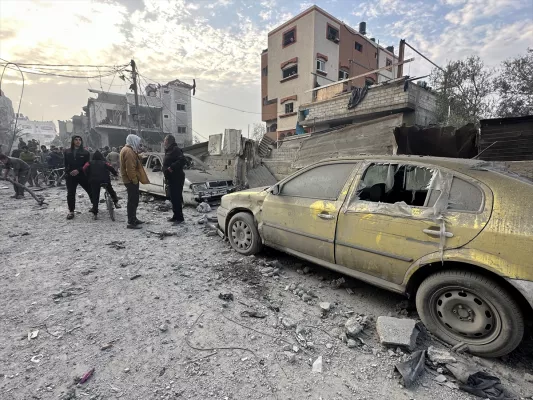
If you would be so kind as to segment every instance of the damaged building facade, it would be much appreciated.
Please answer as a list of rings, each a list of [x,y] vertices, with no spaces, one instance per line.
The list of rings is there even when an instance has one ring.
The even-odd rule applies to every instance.
[[[191,94],[192,86],[178,80],[174,80],[164,85],[148,85],[143,93],[139,93],[138,100],[139,106],[137,111],[134,95],[130,93],[120,94],[90,89],[97,97],[89,99],[85,110],[88,122],[86,137],[88,145],[94,147],[116,147],[124,145],[127,135],[131,133],[137,134],[138,120],[140,124],[140,130],[141,136],[147,145],[155,149],[159,149],[165,135],[170,134],[174,135],[179,146],[183,147],[192,144],[192,123]]]
[[[267,135],[274,140],[302,132],[297,132],[298,110],[302,104],[309,104],[313,99],[313,93],[308,90],[342,80],[355,77],[383,66],[391,65],[391,69],[384,69],[378,72],[354,79],[351,84],[358,87],[368,86],[394,78],[397,71],[392,65],[399,61],[392,46],[385,48],[379,45],[375,38],[366,37],[366,23],[362,22],[359,27],[359,31],[355,30],[317,6],[313,6],[268,33],[268,48],[261,55],[262,120],[267,124]]]

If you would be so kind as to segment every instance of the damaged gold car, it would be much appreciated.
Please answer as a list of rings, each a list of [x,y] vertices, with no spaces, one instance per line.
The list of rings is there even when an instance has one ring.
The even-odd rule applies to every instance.
[[[409,156],[368,156],[325,161],[307,167],[269,188],[253,189],[223,196],[218,212],[219,234],[226,236],[234,249],[244,255],[256,254],[265,245],[386,289],[415,298],[418,312],[427,329],[449,344],[461,346],[472,354],[494,357],[505,355],[518,347],[524,333],[525,315],[532,316],[533,306],[533,184],[505,172],[496,170],[483,161]]]

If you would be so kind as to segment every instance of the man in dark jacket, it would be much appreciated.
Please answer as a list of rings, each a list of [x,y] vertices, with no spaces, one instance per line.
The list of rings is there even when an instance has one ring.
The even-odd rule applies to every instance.
[[[4,165],[5,170],[4,175],[4,179],[6,179],[10,170],[13,170],[14,180],[16,182],[23,186],[25,185],[28,175],[30,171],[30,166],[23,161],[17,158],[9,157],[3,154],[0,154],[0,160]],[[24,198],[24,188],[14,185],[15,194],[12,198],[20,199]]]
[[[164,141],[165,150],[165,154],[163,162],[163,170],[167,185],[168,185],[173,209],[173,216],[167,220],[177,225],[184,222],[183,211],[182,213],[183,193],[183,189],[185,178],[185,174],[183,169],[187,163],[187,161],[182,151],[178,146],[175,140],[175,137],[171,135],[167,135]]]
[[[92,160],[84,165],[83,170],[88,179],[91,189],[94,219],[97,219],[98,209],[100,194],[100,189],[103,184],[107,185],[107,189],[117,209],[122,207],[118,203],[118,197],[111,184],[110,173],[116,176],[118,175],[117,171],[108,163],[104,159],[103,155],[97,150],[93,155]]]
[[[66,150],[64,154],[64,164],[66,177],[67,195],[67,200],[69,211],[67,215],[67,219],[73,219],[74,215],[76,196],[76,191],[78,184],[86,191],[90,198],[92,197],[89,185],[87,178],[83,172],[83,167],[90,159],[89,152],[83,148],[83,141],[81,137],[76,135],[72,137],[71,144],[71,148]]]

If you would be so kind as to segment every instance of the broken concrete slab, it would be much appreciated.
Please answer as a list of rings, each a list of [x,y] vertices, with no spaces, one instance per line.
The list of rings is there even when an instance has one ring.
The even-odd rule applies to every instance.
[[[322,356],[319,356],[314,362],[312,366],[312,372],[315,373],[322,373],[322,367],[323,365],[322,360]]]
[[[441,375],[437,375],[434,379],[435,381],[439,383],[443,383],[447,381],[446,375],[445,377],[443,374],[439,374]]]
[[[436,364],[444,364],[453,363],[457,362],[456,358],[453,357],[449,352],[445,350],[438,349],[434,348],[436,347],[430,346],[427,351],[427,354],[430,361]]]
[[[380,316],[377,320],[376,328],[380,339],[381,344],[389,346],[400,346],[412,350],[416,347],[416,340],[419,332],[416,326],[416,321],[409,319],[401,319],[392,317]]]

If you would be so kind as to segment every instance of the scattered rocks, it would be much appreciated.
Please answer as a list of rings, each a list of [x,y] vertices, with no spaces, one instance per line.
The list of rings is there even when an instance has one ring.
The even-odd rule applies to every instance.
[[[283,317],[281,320],[282,325],[286,328],[291,329],[296,327],[296,322],[293,320],[287,317]]]
[[[211,208],[209,204],[205,202],[201,202],[196,208],[199,213],[207,213],[211,212]]]
[[[220,293],[218,297],[223,300],[228,301],[233,301],[234,299],[234,297],[232,293]]]
[[[524,379],[528,382],[533,383],[533,375],[528,373],[525,373],[524,375]]]
[[[350,338],[357,338],[358,334],[362,332],[364,328],[363,324],[361,322],[361,317],[351,317],[346,321],[345,325],[346,335]]]
[[[433,379],[436,381],[440,383],[443,383],[447,381],[447,378],[443,375],[441,374],[437,376]]]
[[[321,311],[323,316],[326,316],[329,312],[331,308],[331,304],[328,302],[320,302],[319,305],[319,307]]]
[[[347,347],[349,348],[353,348],[358,347],[358,343],[356,341],[352,339],[348,339],[347,342]]]
[[[288,351],[284,351],[284,354],[287,359],[288,362],[292,364],[293,362],[294,364],[296,360],[296,356],[295,353]]]
[[[113,345],[113,343],[109,342],[111,343],[107,343],[101,346],[101,350],[104,351],[110,349]]]
[[[416,321],[409,319],[402,319],[391,317],[380,316],[377,320],[376,328],[380,339],[381,344],[389,346],[400,346],[413,350],[416,346],[416,340],[419,332],[416,326]]]
[[[312,271],[310,267],[308,266],[307,266],[303,268],[303,272],[304,274],[308,274]]]
[[[322,373],[323,366],[322,357],[323,356],[319,356],[313,363],[312,368],[312,372],[315,373]]]
[[[457,362],[456,358],[453,357],[449,352],[444,350],[438,349],[432,346],[430,346],[427,351],[427,355],[430,361],[434,363],[435,364],[444,364],[453,363]]]
[[[168,330],[168,326],[165,324],[163,324],[159,326],[159,330],[162,332],[166,332]]]
[[[303,301],[307,302],[308,301],[312,300],[312,296],[308,295],[309,294],[304,293],[301,297]]]
[[[334,280],[331,281],[330,284],[333,287],[338,289],[339,288],[345,283],[345,280],[342,276],[341,278]]]

